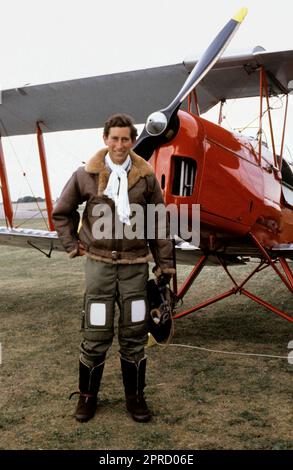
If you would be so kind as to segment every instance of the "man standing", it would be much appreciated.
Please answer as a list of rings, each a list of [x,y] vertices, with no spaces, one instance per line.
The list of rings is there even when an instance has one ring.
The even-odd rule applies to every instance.
[[[86,254],[86,285],[85,302],[82,323],[83,338],[80,347],[79,378],[79,399],[75,414],[77,420],[83,422],[92,418],[96,412],[98,394],[107,351],[112,343],[114,332],[114,323],[115,301],[120,309],[118,340],[120,345],[121,367],[125,392],[127,409],[135,421],[146,422],[152,418],[144,397],[146,362],[144,348],[147,341],[147,313],[146,285],[148,278],[148,262],[150,258],[148,250],[148,241],[156,264],[155,275],[163,277],[167,283],[174,271],[171,240],[167,237],[147,240],[146,227],[143,228],[143,236],[128,238],[124,232],[117,237],[117,222],[121,224],[122,228],[131,227],[131,204],[139,205],[143,211],[145,223],[148,204],[163,204],[163,198],[159,184],[150,165],[131,150],[137,135],[137,131],[130,117],[122,114],[117,114],[108,119],[104,127],[104,141],[107,147],[99,151],[85,166],[77,169],[65,186],[53,213],[54,224],[61,242],[71,258]],[[77,209],[85,201],[86,205],[82,217],[82,226],[78,232],[80,215]]]

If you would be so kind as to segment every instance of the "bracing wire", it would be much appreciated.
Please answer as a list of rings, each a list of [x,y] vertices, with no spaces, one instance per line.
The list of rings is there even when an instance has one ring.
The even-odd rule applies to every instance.
[[[280,359],[284,359],[288,360],[288,356],[282,356],[265,354],[253,353],[238,352],[232,351],[228,351],[216,350],[202,347],[189,345],[174,343],[169,343],[169,345],[167,346],[180,347],[194,349],[208,352],[213,353],[230,355],[245,356],[256,357],[275,358]],[[166,347],[166,345],[158,343],[155,343],[162,347]]]
[[[48,224],[46,219],[43,214],[42,209],[41,209],[30,183],[28,179],[25,171],[17,155],[17,153],[13,145],[9,135],[4,124],[2,120],[0,118],[0,121],[6,135],[5,136],[8,140],[8,142],[14,155],[19,166],[22,172],[24,178],[27,184],[32,195],[35,199],[35,202],[39,212],[48,230],[49,230]],[[19,223],[18,227],[21,225]]]

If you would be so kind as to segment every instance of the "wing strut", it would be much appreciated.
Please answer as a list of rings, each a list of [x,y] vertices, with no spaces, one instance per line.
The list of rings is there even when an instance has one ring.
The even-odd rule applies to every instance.
[[[43,182],[46,202],[47,212],[48,223],[50,231],[54,231],[55,230],[52,218],[53,207],[50,187],[49,180],[48,172],[46,155],[43,134],[40,126],[41,122],[37,122],[36,128],[39,153],[42,173]]]
[[[8,182],[6,169],[4,155],[1,138],[1,134],[0,136],[0,181],[3,203],[4,211],[7,225],[11,228],[13,227],[13,211],[10,194]]]

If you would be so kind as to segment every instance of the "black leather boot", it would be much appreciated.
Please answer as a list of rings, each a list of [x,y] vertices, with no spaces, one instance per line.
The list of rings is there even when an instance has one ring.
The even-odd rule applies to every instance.
[[[95,414],[97,406],[97,396],[99,389],[104,367],[104,362],[100,362],[99,364],[92,368],[90,368],[80,361],[79,366],[79,392],[74,392],[80,394],[79,399],[75,413],[75,417],[77,421],[81,422],[85,422],[91,419]]]
[[[126,403],[126,408],[136,422],[146,422],[151,420],[151,414],[144,397],[145,378],[146,366],[146,358],[141,359],[138,364],[134,361],[127,360],[121,357],[121,367],[125,391]]]

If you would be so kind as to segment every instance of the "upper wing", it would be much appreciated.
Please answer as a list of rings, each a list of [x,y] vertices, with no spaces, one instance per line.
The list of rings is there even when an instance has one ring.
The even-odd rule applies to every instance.
[[[106,119],[112,114],[118,112],[130,114],[137,123],[144,122],[146,116],[155,109],[160,108],[174,96],[188,75],[186,68],[183,64],[175,65],[79,79],[7,90],[2,92],[2,103],[0,107],[1,131],[2,135],[19,135],[35,133],[36,124],[37,120],[43,122],[42,131],[47,132],[81,129],[99,128],[103,126]]]
[[[47,132],[81,129],[99,128],[103,125],[108,116],[116,112],[131,114],[137,124],[144,122],[149,114],[166,106],[177,93],[197,61],[133,71],[25,87],[2,91],[2,103],[0,107],[0,130],[2,135],[21,135],[35,133],[36,122],[43,122],[42,131]],[[265,52],[258,49],[255,53],[222,57],[210,71],[197,88],[198,101],[201,112],[205,112],[223,99],[259,96],[259,80],[258,67],[263,64],[268,74],[270,93],[288,93],[288,83],[293,77],[293,51]]]
[[[290,90],[289,83],[293,78],[293,50],[272,52],[267,52],[260,47],[256,47],[254,52],[247,54],[222,57],[209,72],[199,85],[197,89],[197,94],[199,106],[202,113],[206,111],[219,102],[228,99],[242,98],[259,96],[260,85],[259,80],[259,67],[263,66],[267,74],[270,95],[287,94]],[[191,61],[185,63],[188,70],[191,71],[196,62]]]

